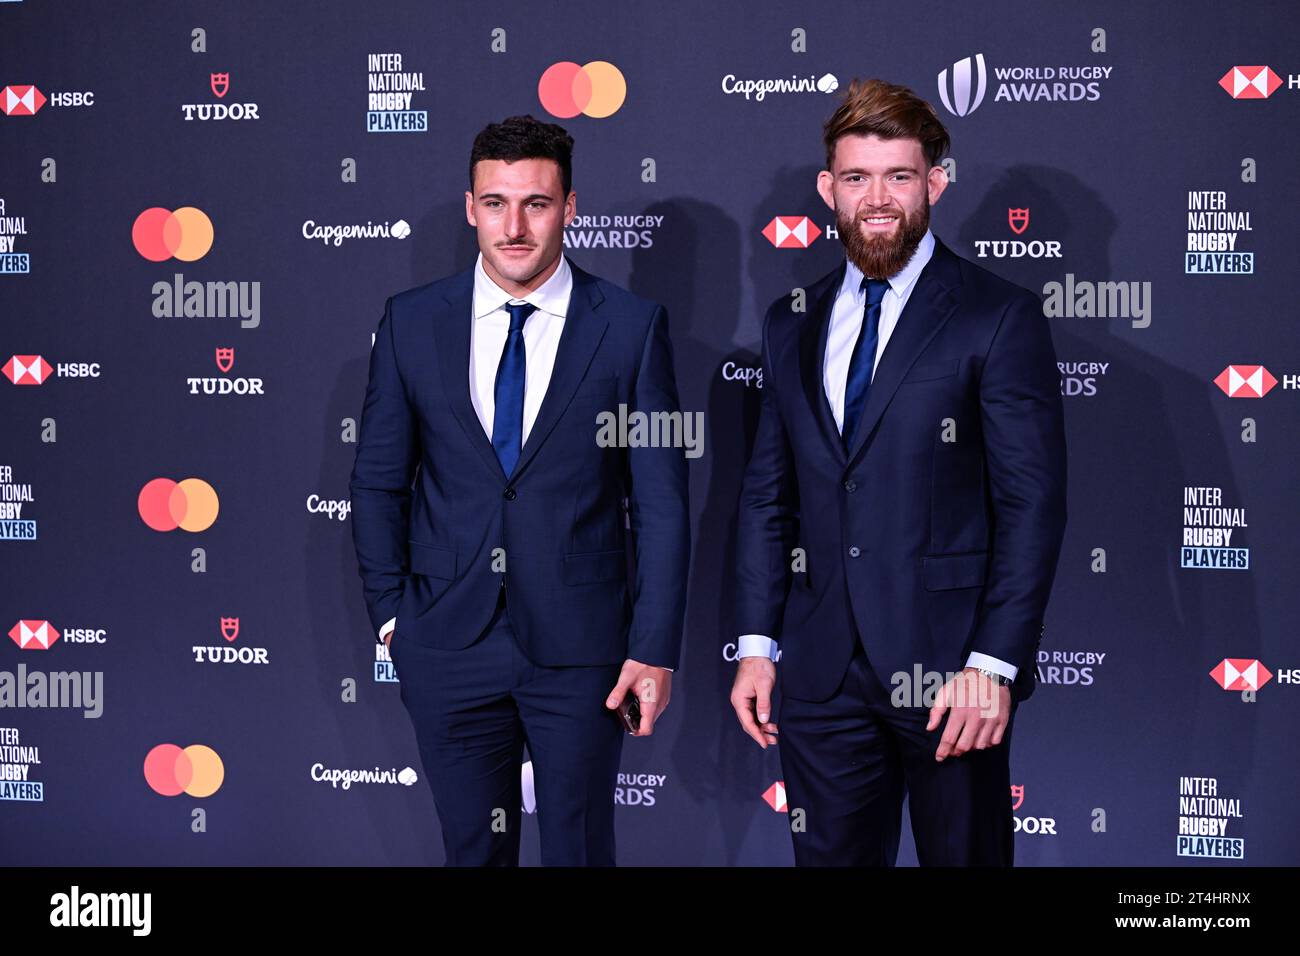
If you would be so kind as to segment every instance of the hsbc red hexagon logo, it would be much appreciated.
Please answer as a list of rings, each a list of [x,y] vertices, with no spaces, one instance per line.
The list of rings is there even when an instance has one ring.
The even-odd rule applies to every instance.
[[[776,216],[762,229],[762,235],[777,248],[806,248],[822,234],[821,229],[806,216]]]
[[[1219,85],[1235,99],[1267,99],[1281,84],[1281,78],[1267,66],[1234,66],[1220,79]]]
[[[45,620],[20,620],[7,632],[11,638],[20,649],[29,650],[47,650],[60,638],[60,632],[49,622]]]
[[[1214,383],[1227,395],[1232,398],[1263,398],[1277,383],[1277,379],[1262,365],[1229,365],[1214,379]]]
[[[1254,659],[1224,659],[1210,672],[1210,676],[1224,689],[1230,691],[1256,691],[1266,684],[1274,675],[1259,661]]]
[[[46,97],[35,85],[9,85],[0,90],[0,111],[11,116],[30,116],[38,112],[47,101]]]
[[[3,371],[6,377],[15,385],[42,385],[51,374],[53,370],[52,366],[39,355],[14,355],[3,365]]]

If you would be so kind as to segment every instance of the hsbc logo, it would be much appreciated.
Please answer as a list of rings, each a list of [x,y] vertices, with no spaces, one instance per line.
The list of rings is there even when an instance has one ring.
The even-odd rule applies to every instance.
[[[65,643],[82,644],[91,643],[106,644],[106,630],[101,628],[67,628],[61,632],[46,620],[20,620],[9,630],[9,636],[22,650],[49,650],[59,639]]]
[[[9,85],[0,90],[0,111],[11,116],[29,116],[34,115],[48,102],[45,96],[35,85]]]
[[[776,781],[763,793],[762,798],[774,812],[788,813],[788,807],[786,793],[783,781]]]
[[[1226,691],[1256,691],[1266,684],[1274,676],[1260,661],[1253,659],[1225,659],[1214,667],[1209,675]]]
[[[41,355],[13,355],[2,367],[5,376],[15,385],[42,385],[47,380],[57,374],[58,377],[100,377],[100,363],[88,363],[82,362],[62,363],[52,366]]]
[[[1227,395],[1232,398],[1262,398],[1277,384],[1277,380],[1263,365],[1229,365],[1214,379],[1214,383]]]
[[[15,385],[42,385],[51,375],[54,369],[41,355],[26,355],[22,356],[14,355],[3,366],[4,375]]]
[[[0,90],[0,112],[12,116],[33,116],[47,103],[54,107],[88,107],[94,105],[94,91],[63,91],[52,94],[48,97],[34,85],[9,85]]]
[[[47,620],[19,620],[8,632],[9,636],[20,649],[27,650],[48,650],[61,636],[60,632]]]
[[[762,229],[762,234],[776,248],[808,248],[823,232],[808,216],[776,216]]]
[[[1219,85],[1234,99],[1266,99],[1281,86],[1282,80],[1269,66],[1234,66],[1220,78]]]

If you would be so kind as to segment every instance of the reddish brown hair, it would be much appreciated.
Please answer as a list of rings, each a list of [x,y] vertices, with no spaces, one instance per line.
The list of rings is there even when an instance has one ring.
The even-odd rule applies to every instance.
[[[824,141],[826,152],[826,169],[832,170],[836,143],[843,136],[852,134],[863,135],[875,134],[885,139],[909,138],[919,140],[928,165],[927,169],[938,164],[950,147],[950,138],[933,107],[906,87],[875,79],[864,80],[853,79],[841,103],[824,125]]]

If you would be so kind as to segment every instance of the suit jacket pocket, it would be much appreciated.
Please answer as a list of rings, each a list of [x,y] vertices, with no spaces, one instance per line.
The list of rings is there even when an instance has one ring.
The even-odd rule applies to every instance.
[[[566,585],[575,585],[622,579],[626,574],[626,558],[624,549],[619,550],[566,554],[563,559],[563,580]]]
[[[611,407],[616,404],[617,390],[617,377],[611,376],[594,379],[584,380],[576,389],[573,396],[573,401],[606,401]]]
[[[957,359],[939,361],[914,364],[902,380],[902,384],[909,384],[919,382],[936,380],[951,377],[957,373]]]
[[[928,556],[922,557],[922,576],[925,589],[929,591],[979,587],[985,583],[989,551],[980,551],[955,554]]]
[[[411,540],[409,542],[411,572],[415,574],[452,580],[456,578],[457,556],[456,551]]]

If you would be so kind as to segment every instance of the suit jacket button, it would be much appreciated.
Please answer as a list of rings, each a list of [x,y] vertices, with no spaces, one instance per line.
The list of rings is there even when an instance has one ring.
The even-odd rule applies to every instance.
[[[503,497],[507,500],[514,500],[517,496],[517,491],[513,488],[508,488],[503,492]]]
[[[849,549],[849,553],[850,557],[855,558],[859,557],[861,553],[860,549],[856,546],[851,546]]]
[[[843,487],[847,492],[852,493],[856,491],[857,487],[857,483],[853,479],[849,479],[844,482]]]

